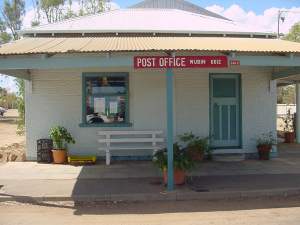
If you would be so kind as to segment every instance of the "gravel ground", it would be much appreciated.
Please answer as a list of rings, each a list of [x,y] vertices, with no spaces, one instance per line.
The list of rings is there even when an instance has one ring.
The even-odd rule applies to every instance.
[[[0,118],[0,164],[2,161],[2,163],[6,161],[24,161],[25,159],[25,135],[21,136],[16,134],[17,128],[16,120],[18,116],[17,110],[8,110],[8,112],[3,115],[5,116]]]
[[[243,201],[195,201],[161,202],[128,203],[124,202],[110,202],[98,204],[82,205],[71,202],[42,202],[30,204],[11,202],[0,203],[0,225],[37,225],[68,224],[77,225],[87,224],[91,225],[95,224],[124,225],[130,224],[135,225],[157,225],[161,224],[166,225],[196,224],[207,225],[251,225],[255,224],[272,225],[300,225],[300,203],[299,198],[266,198]]]

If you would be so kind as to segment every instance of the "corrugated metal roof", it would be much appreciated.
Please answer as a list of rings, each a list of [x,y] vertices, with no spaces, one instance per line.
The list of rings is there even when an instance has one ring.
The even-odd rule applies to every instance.
[[[269,32],[263,31],[256,28],[250,28],[235,22],[194,13],[176,9],[120,9],[94,15],[75,18],[56,23],[43,25],[23,30],[21,33],[25,35],[28,34],[36,34],[45,33],[49,34],[54,33],[150,33],[216,33],[221,34],[225,33],[246,34],[272,34]]]
[[[180,9],[182,10],[200,14],[207,16],[209,16],[221,19],[230,20],[220,15],[205,9],[199,6],[187,1],[183,0],[145,0],[129,7],[130,8],[151,8],[170,9]]]
[[[214,51],[237,52],[273,53],[300,53],[300,44],[298,43],[274,39],[242,38],[190,37],[85,37],[81,38],[26,38],[0,46],[0,55],[40,54],[47,53],[71,53],[75,52],[80,53],[107,52],[121,52],[144,51]]]

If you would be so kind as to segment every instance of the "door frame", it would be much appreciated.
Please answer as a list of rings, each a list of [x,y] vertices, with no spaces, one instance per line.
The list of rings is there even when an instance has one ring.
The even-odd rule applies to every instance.
[[[238,95],[239,101],[239,112],[238,117],[239,115],[239,124],[238,128],[239,136],[239,145],[237,146],[213,147],[213,149],[241,149],[243,145],[243,137],[242,126],[243,128],[242,121],[243,121],[242,118],[243,113],[242,112],[242,89],[241,74],[239,73],[209,73],[209,137],[212,137],[212,109],[211,105],[212,101],[212,93],[213,89],[212,87],[213,81],[212,83],[213,77],[213,76],[218,75],[232,75],[237,77],[239,87],[237,88],[239,92]]]

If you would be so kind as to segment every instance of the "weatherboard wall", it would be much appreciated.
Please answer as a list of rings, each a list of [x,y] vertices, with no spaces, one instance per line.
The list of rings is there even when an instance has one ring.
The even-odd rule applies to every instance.
[[[33,70],[31,74],[31,82],[26,82],[26,113],[27,145],[27,157],[32,160],[36,160],[36,139],[47,138],[51,126],[58,125],[64,126],[73,134],[77,144],[68,146],[71,154],[90,154],[103,155],[103,152],[97,152],[97,130],[121,129],[142,130],[162,130],[166,133],[166,86],[164,70],[130,70],[126,68],[107,69],[99,68],[92,69],[72,70]],[[175,75],[174,84],[174,122],[175,136],[190,131],[203,137],[209,135],[209,73],[241,73],[242,95],[242,152],[255,152],[255,137],[264,132],[275,131],[276,125],[276,92],[270,91],[271,69],[245,67],[241,69],[221,70],[214,70],[180,69],[174,70]],[[129,108],[131,127],[120,128],[80,127],[82,116],[82,72],[107,72],[129,72]],[[123,151],[114,153],[120,155],[151,155],[150,151]]]

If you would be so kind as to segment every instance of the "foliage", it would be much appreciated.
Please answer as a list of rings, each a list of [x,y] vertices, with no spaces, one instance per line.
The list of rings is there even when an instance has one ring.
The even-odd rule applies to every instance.
[[[70,143],[75,144],[75,141],[72,136],[67,130],[66,128],[59,126],[57,126],[50,129],[50,137],[53,141],[54,147],[56,149],[61,149],[59,150],[65,149],[65,145]]]
[[[203,138],[196,136],[191,132],[187,133],[183,133],[185,134],[179,136],[180,141],[183,143],[184,147],[185,147],[191,150],[195,150],[195,149],[201,153],[206,153],[207,157],[207,159],[212,159],[212,153],[213,149],[211,147],[210,149],[209,142],[210,138],[208,137]]]
[[[65,0],[40,0],[39,2],[40,10],[45,13],[48,23],[52,23],[60,21],[63,19],[63,7],[65,3]]]
[[[0,18],[0,42],[3,43],[9,42],[12,39],[16,40],[19,39],[18,31],[21,29],[22,23],[22,18],[25,14],[25,0],[4,0],[3,7],[1,11],[2,18]],[[24,134],[25,130],[25,105],[24,101],[25,97],[25,87],[24,80],[20,79],[16,79],[16,84],[19,89],[18,93],[17,100],[19,115],[17,133],[18,135]],[[6,31],[10,30],[11,35]]]
[[[106,10],[105,6],[106,0],[76,0],[78,3],[80,8],[78,12],[72,10],[73,0],[36,0],[34,5],[35,11],[36,16],[34,21],[32,21],[32,26],[40,25],[41,19],[41,15],[45,15],[48,23],[53,23],[65,20],[66,19],[72,18],[85,15],[91,15],[102,12]]]
[[[6,43],[10,41],[12,37],[11,36],[7,31],[7,29],[3,20],[0,17],[0,44],[2,44]]]
[[[293,121],[294,123],[293,119],[293,115],[292,117],[291,111],[292,110],[288,109],[287,113],[285,117],[284,119],[283,117],[284,127],[284,131],[287,132],[293,132],[294,128]]]
[[[86,0],[82,1],[82,8],[85,15],[87,15],[99,13],[104,11],[105,9],[105,1],[103,0]]]
[[[5,88],[1,88],[0,86],[0,107],[3,107],[9,109],[14,109],[16,107],[17,103],[17,97],[15,93],[12,93],[8,92]]]
[[[190,157],[186,150],[178,145],[178,143],[175,143],[173,146],[173,157],[174,169],[179,169],[184,171],[188,171],[192,169],[195,165],[193,161]],[[167,149],[165,148],[166,149],[162,149],[156,152],[153,157],[153,161],[156,166],[162,170],[166,170],[167,168],[167,163],[168,159],[167,154]]]
[[[200,152],[208,152],[209,146],[209,139],[208,137],[204,138],[199,138],[201,137],[196,136],[191,132],[187,133],[183,133],[185,134],[179,136],[180,141],[185,145],[185,147],[196,149]]]
[[[4,88],[0,87],[0,100],[4,98],[7,94],[7,90]]]
[[[287,35],[283,38],[286,40],[297,42],[300,42],[300,22],[299,22],[295,24],[294,24]]]
[[[277,103],[280,104],[295,104],[295,85],[289,85],[285,86],[279,87],[278,88],[277,94],[278,92],[277,99]]]
[[[19,36],[17,32],[21,29],[22,23],[22,18],[25,14],[25,1],[23,0],[4,0],[3,7],[1,11],[2,17],[3,19],[1,23],[2,23],[2,29],[7,27],[10,31],[12,35],[15,40],[19,38]],[[8,37],[4,35],[5,37],[3,38],[8,38]]]
[[[17,134],[20,135],[24,135],[25,131],[25,82],[23,79],[17,78],[15,81],[18,88],[17,105],[19,116],[19,118],[17,122],[18,127],[17,128]]]
[[[277,144],[277,142],[272,132],[268,132],[270,133],[264,133],[260,135],[256,141],[256,143],[257,147],[262,146],[271,146]]]

